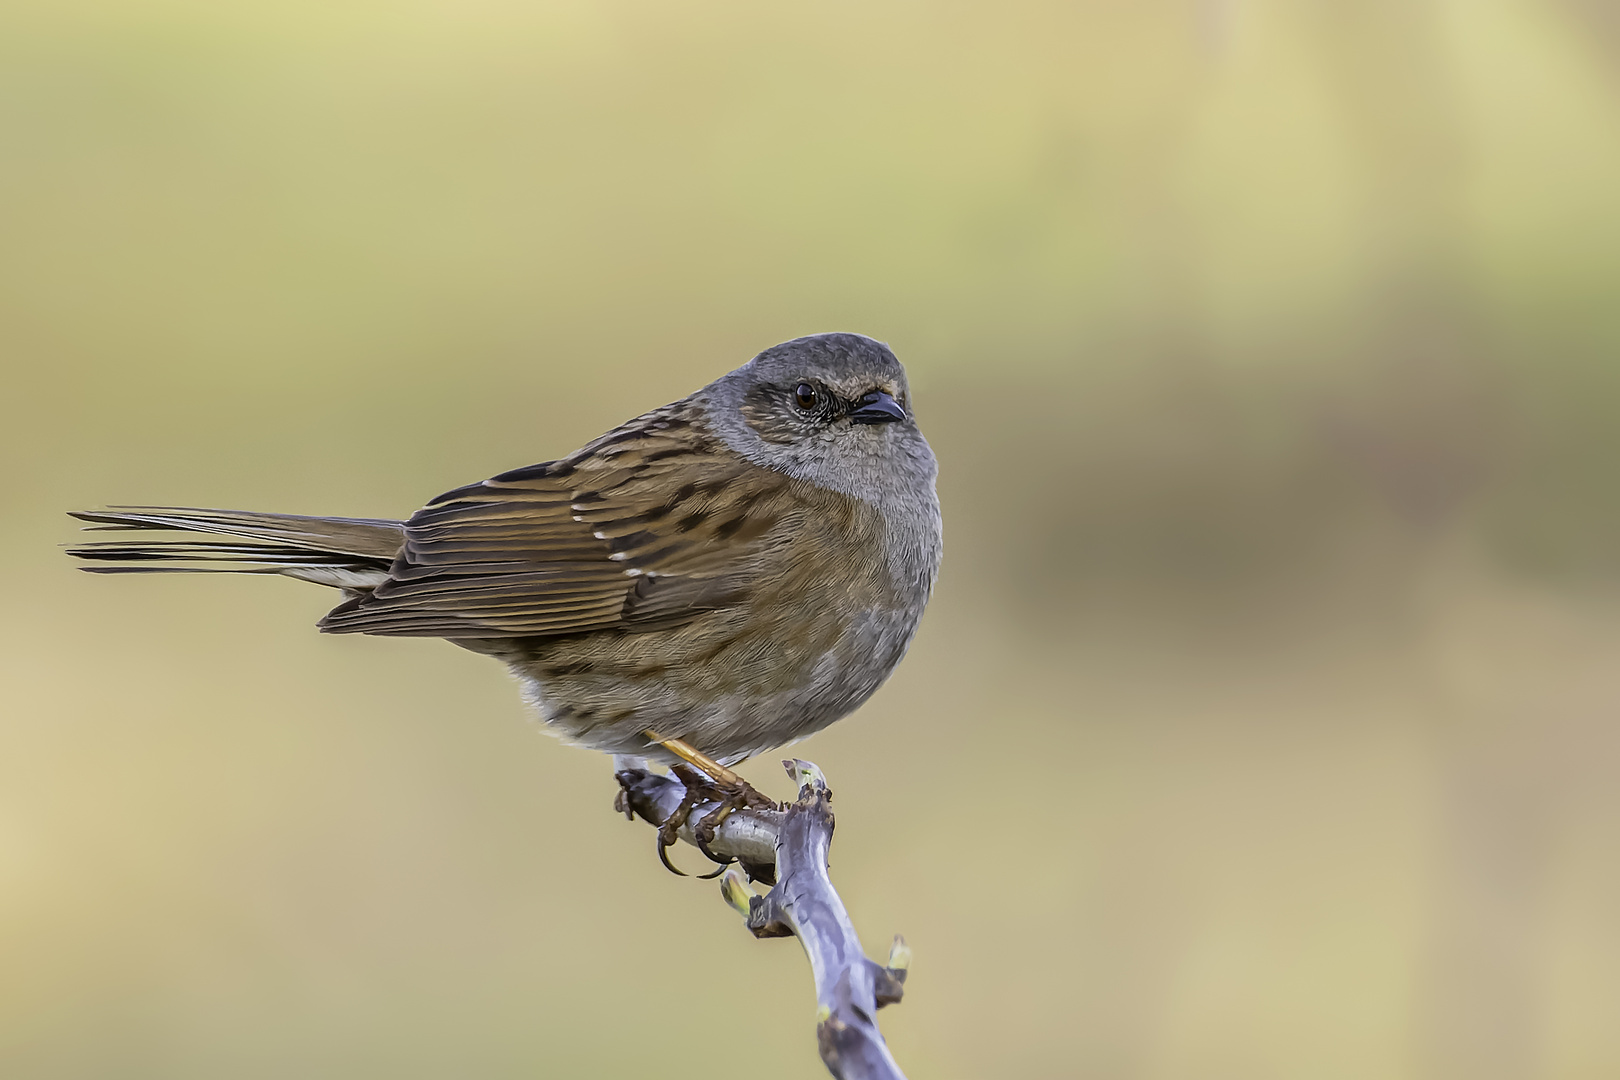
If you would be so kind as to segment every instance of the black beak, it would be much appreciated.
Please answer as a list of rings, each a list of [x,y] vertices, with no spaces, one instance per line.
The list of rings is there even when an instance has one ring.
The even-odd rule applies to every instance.
[[[857,407],[848,415],[853,422],[861,424],[875,424],[906,420],[906,410],[888,394],[880,391],[872,391],[861,398]]]

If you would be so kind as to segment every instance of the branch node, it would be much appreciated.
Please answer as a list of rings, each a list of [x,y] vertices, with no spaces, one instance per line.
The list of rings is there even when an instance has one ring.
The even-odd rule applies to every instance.
[[[793,936],[795,932],[794,927],[780,908],[773,890],[772,894],[765,896],[752,895],[747,921],[748,927],[756,938],[764,938]]]
[[[871,965],[875,1005],[878,1009],[902,1001],[904,990],[905,970],[895,970],[880,966],[875,963],[868,961]]]
[[[800,790],[801,799],[805,794],[805,788],[825,792],[830,800],[831,794],[828,790],[825,777],[821,770],[813,763],[798,759],[785,759],[781,762],[786,772]]]

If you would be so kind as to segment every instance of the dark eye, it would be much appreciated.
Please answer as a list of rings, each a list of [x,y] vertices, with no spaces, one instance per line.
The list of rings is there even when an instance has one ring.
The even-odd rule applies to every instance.
[[[813,409],[818,402],[819,396],[815,386],[806,382],[802,382],[795,387],[794,395],[796,404],[802,409],[807,410]]]

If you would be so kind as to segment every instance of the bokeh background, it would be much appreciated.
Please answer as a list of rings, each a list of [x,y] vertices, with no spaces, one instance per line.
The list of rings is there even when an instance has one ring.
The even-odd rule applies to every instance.
[[[1620,24],[1603,0],[1204,0],[1067,3],[407,2],[11,0],[0,15],[0,1073],[15,1078],[817,1076],[810,979],[792,941],[753,942],[714,890],[658,868],[649,829],[614,818],[608,762],[542,735],[495,664],[438,642],[319,637],[311,625],[335,597],[307,584],[249,578],[95,579],[68,566],[66,509],[127,501],[397,517],[449,486],[564,453],[614,423],[680,396],[782,338],[852,328],[894,344],[941,462],[948,560],[912,657],[862,713],[803,745],[839,793],[834,875],[873,953],[902,930],[917,952],[907,1000],[882,1021],[912,1077],[1592,1079],[1620,1075]],[[751,776],[784,797],[789,784],[768,759]]]

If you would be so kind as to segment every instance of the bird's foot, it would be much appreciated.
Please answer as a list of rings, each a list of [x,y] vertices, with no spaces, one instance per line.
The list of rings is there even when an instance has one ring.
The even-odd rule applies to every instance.
[[[706,855],[715,858],[706,849],[706,845],[712,842],[718,829],[731,814],[738,810],[779,810],[779,804],[764,795],[739,776],[731,783],[707,781],[692,768],[677,764],[671,770],[690,790],[694,784],[704,787],[708,796],[704,801],[716,803],[715,807],[703,816],[692,830],[695,839]]]
[[[688,824],[692,813],[700,806],[714,805],[691,829],[695,845],[707,857],[721,868],[703,878],[717,877],[733,859],[717,857],[708,847],[720,827],[733,812],[740,809],[778,810],[778,804],[762,794],[738,774],[697,749],[683,739],[667,737],[649,729],[644,736],[680,759],[670,770],[686,789],[681,802],[660,826],[658,836],[659,860],[672,872],[686,876],[670,862],[666,851],[678,840],[679,829]],[[621,792],[621,799],[614,804],[619,808],[629,808],[627,793]]]
[[[699,876],[701,880],[717,877],[735,858],[717,856],[708,846],[714,839],[719,828],[734,811],[747,809],[776,810],[779,806],[739,777],[736,783],[719,784],[688,764],[678,763],[670,768],[686,790],[679,805],[660,825],[657,837],[657,849],[660,860],[672,873],[687,876],[670,861],[667,850],[678,841],[680,828],[690,825],[692,813],[701,807],[712,807],[690,829],[695,846],[719,868],[711,873]]]

